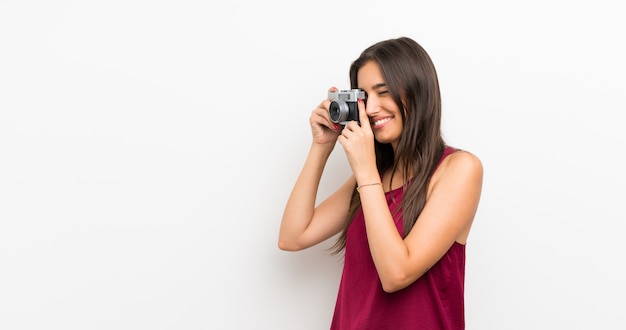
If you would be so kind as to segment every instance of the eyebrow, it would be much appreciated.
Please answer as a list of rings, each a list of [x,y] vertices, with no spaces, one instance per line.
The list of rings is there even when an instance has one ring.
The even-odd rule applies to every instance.
[[[372,88],[374,90],[378,90],[376,89],[387,87],[387,84],[385,83],[377,83],[379,84],[375,84]],[[362,87],[361,89],[363,89]]]

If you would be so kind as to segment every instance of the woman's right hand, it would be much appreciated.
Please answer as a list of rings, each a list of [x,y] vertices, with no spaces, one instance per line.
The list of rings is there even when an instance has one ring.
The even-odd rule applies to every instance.
[[[310,122],[313,138],[313,142],[319,144],[330,144],[334,145],[341,131],[341,125],[334,123],[330,118],[328,109],[330,104],[330,100],[326,99],[319,104],[312,112],[310,118]],[[327,91],[332,92],[339,90],[335,87],[332,87]]]

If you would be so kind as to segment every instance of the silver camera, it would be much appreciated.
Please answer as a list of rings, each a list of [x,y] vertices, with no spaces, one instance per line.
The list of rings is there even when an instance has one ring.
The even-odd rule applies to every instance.
[[[359,116],[357,103],[359,99],[366,101],[365,91],[358,89],[353,89],[349,90],[341,90],[328,93],[328,98],[331,102],[329,108],[329,114],[332,121],[339,124],[344,125],[351,121],[359,122]]]

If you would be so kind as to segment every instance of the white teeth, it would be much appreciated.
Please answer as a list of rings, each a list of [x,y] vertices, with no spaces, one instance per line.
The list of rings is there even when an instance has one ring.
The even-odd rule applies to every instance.
[[[382,124],[391,120],[392,119],[388,117],[386,118],[385,118],[378,120],[374,122],[374,126],[376,126]]]

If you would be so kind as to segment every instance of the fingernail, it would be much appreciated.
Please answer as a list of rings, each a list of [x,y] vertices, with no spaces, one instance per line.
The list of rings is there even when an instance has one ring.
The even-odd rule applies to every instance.
[[[333,126],[335,131],[339,130],[338,129],[338,124],[334,124]]]
[[[358,99],[358,102],[362,104],[363,104],[364,100],[363,102],[363,99]]]

